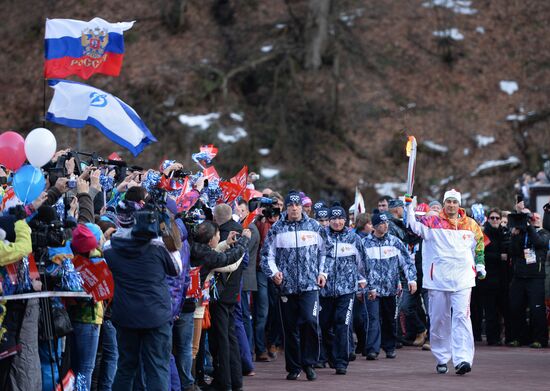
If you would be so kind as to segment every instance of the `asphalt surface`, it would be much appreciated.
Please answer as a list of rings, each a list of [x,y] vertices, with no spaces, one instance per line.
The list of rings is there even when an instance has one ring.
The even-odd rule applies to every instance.
[[[489,347],[481,344],[476,347],[476,351],[472,372],[462,376],[456,375],[451,365],[447,374],[442,375],[435,372],[435,362],[431,352],[412,347],[407,347],[397,350],[397,359],[386,359],[383,351],[377,361],[366,361],[364,357],[358,355],[357,360],[349,364],[347,375],[335,375],[333,368],[317,369],[317,380],[308,382],[304,373],[295,381],[287,381],[284,366],[284,352],[276,360],[268,363],[256,363],[256,376],[244,377],[244,389],[248,391],[319,390],[326,391],[379,390],[426,391],[435,390],[442,391],[507,390],[530,391],[550,391],[550,349],[543,349],[496,347]]]

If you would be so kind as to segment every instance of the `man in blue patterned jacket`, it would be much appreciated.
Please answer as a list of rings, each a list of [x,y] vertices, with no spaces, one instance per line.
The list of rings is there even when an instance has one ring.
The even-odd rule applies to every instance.
[[[329,213],[329,225],[321,233],[324,241],[326,257],[325,262],[325,270],[328,275],[326,285],[321,291],[321,304],[320,319],[322,334],[322,339],[329,361],[333,363],[337,375],[346,375],[350,352],[349,336],[351,323],[353,319],[352,313],[355,294],[359,285],[363,290],[367,285],[366,270],[368,270],[366,263],[366,255],[360,237],[350,228],[346,226],[346,212],[341,206],[333,206]],[[373,288],[372,284],[368,287]]]
[[[280,291],[280,299],[279,303],[282,316],[285,339],[285,360],[288,380],[296,380],[303,369],[306,373],[307,380],[315,380],[316,376],[313,366],[318,360],[319,352],[318,318],[319,308],[319,288],[324,286],[327,277],[324,271],[324,257],[323,241],[320,234],[321,228],[316,221],[306,216],[302,211],[302,206],[299,193],[291,190],[285,199],[286,209],[279,220],[273,225],[266,238],[261,253],[261,267],[264,273],[271,278]]]
[[[373,280],[373,288],[369,287],[367,306],[369,322],[369,328],[367,340],[367,360],[376,360],[381,346],[385,350],[387,358],[392,359],[396,357],[395,348],[396,344],[395,321],[396,296],[401,289],[401,285],[398,272],[402,270],[408,282],[409,291],[413,294],[416,290],[416,268],[404,244],[395,236],[388,234],[388,217],[384,214],[374,214],[371,219],[375,231],[363,239],[367,260],[372,267],[369,273]]]

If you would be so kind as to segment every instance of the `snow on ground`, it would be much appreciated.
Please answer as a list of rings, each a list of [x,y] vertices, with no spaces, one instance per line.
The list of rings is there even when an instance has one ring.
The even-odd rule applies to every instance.
[[[219,131],[217,135],[219,139],[223,142],[228,143],[235,143],[241,139],[247,137],[248,134],[244,128],[240,127],[237,127],[232,130],[227,131],[227,129]]]
[[[258,148],[258,152],[261,156],[265,156],[269,155],[270,151],[270,149],[268,148],[260,148],[259,150]]]
[[[243,121],[243,114],[241,113],[231,113],[229,117],[236,121],[241,122]]]
[[[220,113],[210,113],[205,115],[193,115],[181,114],[178,118],[180,122],[184,125],[191,127],[199,127],[203,130],[207,130],[211,123],[220,118]]]
[[[268,179],[270,179],[278,175],[279,175],[280,171],[279,169],[268,167],[264,167],[260,169],[260,175],[265,178]]]
[[[507,121],[520,121],[520,122],[525,120],[526,119],[526,115],[524,114],[510,114],[512,115],[508,115],[506,118]]]
[[[501,90],[509,95],[511,95],[519,89],[517,82],[513,81],[506,80],[502,80],[499,84]]]
[[[263,46],[262,46],[260,50],[264,53],[268,53],[273,49],[273,45],[265,45]]]
[[[463,153],[465,156],[468,156],[470,152],[470,149],[468,148],[464,148]]]
[[[487,136],[479,135],[479,134],[475,136],[475,139],[477,143],[478,148],[481,148],[491,144],[495,142],[495,137],[491,136]]]
[[[381,195],[388,195],[394,198],[397,196],[404,194],[407,190],[407,184],[398,182],[386,182],[382,183],[374,184],[375,190]]]
[[[514,156],[512,156],[507,159],[503,160],[492,160],[486,161],[479,165],[469,176],[475,176],[484,171],[491,168],[497,167],[510,166],[514,166],[520,163],[520,159]]]
[[[442,153],[444,153],[448,152],[449,148],[445,146],[438,144],[430,140],[427,140],[422,143],[422,144],[429,149]]]
[[[279,23],[275,25],[275,28],[280,29],[282,29],[286,27],[286,24],[283,23]]]
[[[431,0],[423,3],[422,6],[428,8],[432,8],[437,6],[449,9],[456,13],[466,15],[472,15],[477,13],[477,9],[471,8],[472,1],[464,0]]]
[[[484,34],[485,32],[485,31],[484,27],[480,26],[479,26],[477,27],[476,27],[475,31],[480,34]]]
[[[345,12],[340,13],[339,19],[343,22],[349,27],[352,27],[355,19],[363,15],[364,11],[363,7],[355,10],[351,11]]]
[[[456,41],[462,40],[464,39],[464,35],[456,28],[452,28],[448,29],[439,31],[435,31],[432,33],[434,36],[443,38],[448,37]]]

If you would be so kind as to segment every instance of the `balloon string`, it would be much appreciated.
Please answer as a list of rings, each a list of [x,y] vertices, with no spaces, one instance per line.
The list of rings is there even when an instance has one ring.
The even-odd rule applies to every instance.
[[[33,170],[33,174],[32,177],[31,182],[28,187],[27,190],[25,197],[24,204],[25,205],[27,205],[27,200],[30,190],[31,187],[34,182],[34,178],[36,171],[36,170]],[[34,169],[34,167],[32,168]]]

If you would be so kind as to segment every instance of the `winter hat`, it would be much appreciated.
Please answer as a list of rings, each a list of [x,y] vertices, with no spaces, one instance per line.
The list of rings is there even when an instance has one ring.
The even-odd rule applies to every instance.
[[[329,218],[330,210],[324,206],[316,210],[315,211],[315,219],[318,220],[323,219],[327,219]]]
[[[142,208],[134,201],[123,200],[118,203],[116,209],[117,221],[118,225],[122,228],[131,228],[134,224],[134,212]]]
[[[374,214],[372,217],[372,223],[373,227],[375,227],[380,224],[386,222],[387,224],[388,220],[388,219],[386,215],[384,214]]]
[[[298,192],[291,189],[285,198],[285,205],[287,206],[293,204],[302,205],[301,200],[301,198]]]
[[[430,209],[435,206],[439,206],[437,207],[442,208],[442,206],[440,202],[436,200],[429,202],[429,207]]]
[[[102,232],[99,226],[95,224],[91,223],[86,223],[85,225],[92,233],[96,239],[99,244],[100,241],[102,236]]]
[[[311,206],[312,204],[312,199],[307,196],[306,196],[302,198],[302,205],[305,206]]]
[[[321,200],[319,201],[318,201],[314,204],[313,205],[313,210],[316,211],[322,208],[327,208],[327,206],[325,202]]]
[[[398,199],[391,199],[388,204],[388,208],[392,209],[393,208],[404,207],[404,204],[402,200]]]
[[[333,206],[330,208],[329,219],[346,219],[346,213],[343,207],[339,205],[335,205],[337,206]]]
[[[443,202],[444,202],[448,199],[455,199],[457,200],[459,205],[461,204],[461,193],[454,189],[453,189],[446,191],[444,194]]]
[[[72,249],[77,253],[87,253],[93,250],[98,247],[98,242],[92,231],[82,224],[78,224],[77,228],[73,229],[73,238],[71,244]]]

